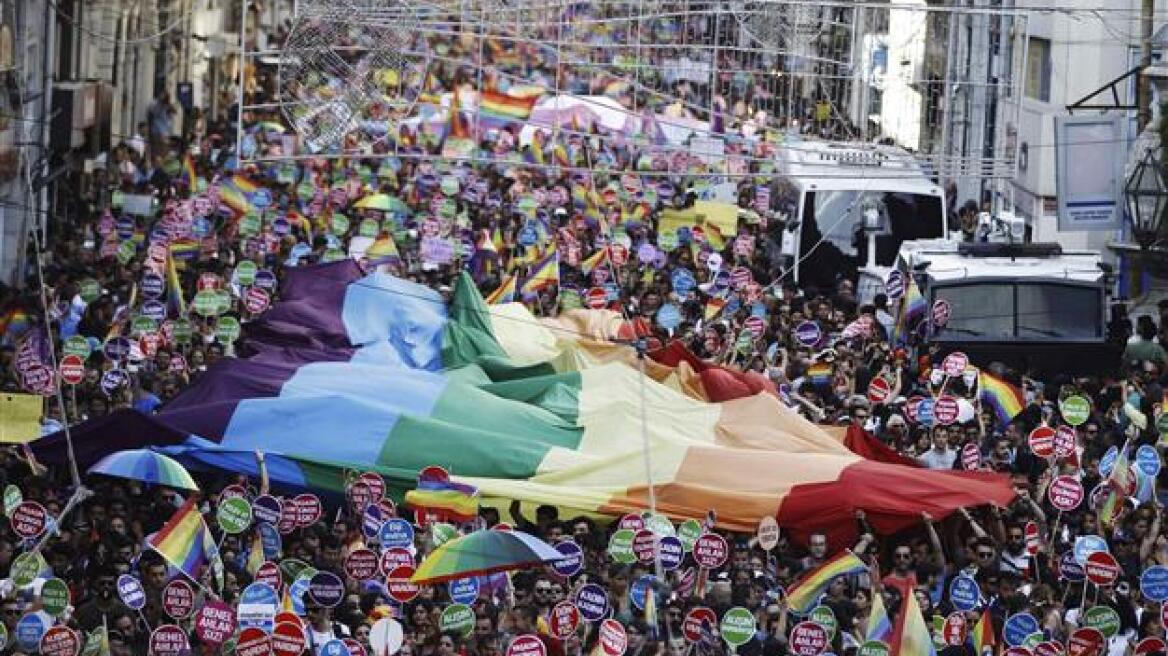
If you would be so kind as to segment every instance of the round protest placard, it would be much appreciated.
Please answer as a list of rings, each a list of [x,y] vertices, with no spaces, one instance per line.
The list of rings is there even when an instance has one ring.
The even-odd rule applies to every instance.
[[[981,453],[976,443],[971,442],[964,445],[961,452],[962,467],[966,470],[975,470],[979,468],[981,464]]]
[[[193,613],[195,598],[194,591],[191,585],[182,579],[175,579],[166,585],[162,593],[162,604],[164,612],[172,618],[177,620],[187,618]]]
[[[272,656],[301,656],[307,644],[304,628],[299,623],[283,622],[276,625],[271,635],[271,644]]]
[[[408,521],[398,518],[394,518],[386,521],[382,526],[378,533],[378,537],[382,546],[387,548],[396,547],[400,547],[407,548],[413,545],[414,537],[414,530]]]
[[[475,577],[467,577],[465,578],[457,579],[447,582],[447,587],[448,595],[454,603],[470,605],[478,599],[480,588],[479,578]]]
[[[933,415],[937,422],[943,425],[950,425],[956,422],[960,413],[960,406],[956,398],[947,395],[937,398],[933,409]]]
[[[157,626],[151,634],[148,647],[149,656],[178,656],[189,649],[189,643],[185,631],[178,626],[171,624]]]
[[[969,611],[974,609],[979,605],[980,595],[980,589],[975,580],[971,577],[963,574],[954,578],[950,586],[950,600],[957,609],[963,611]]]
[[[655,556],[656,535],[651,530],[645,529],[635,532],[632,548],[636,560],[641,563],[649,563],[653,561]]]
[[[569,601],[562,601],[552,608],[549,618],[549,629],[553,637],[564,641],[575,632],[581,621],[580,614],[574,604]]]
[[[271,638],[267,632],[257,628],[252,627],[243,629],[240,633],[236,645],[235,652],[236,656],[269,656],[271,653]]]
[[[59,363],[58,368],[62,381],[70,385],[77,385],[83,381],[85,373],[84,361],[80,355],[69,354],[62,357]]]
[[[388,576],[388,574],[398,567],[408,567],[412,568],[416,565],[414,558],[407,548],[401,547],[393,547],[383,551],[380,558],[379,567],[382,574]]]
[[[244,532],[251,524],[253,513],[252,505],[244,498],[235,497],[225,500],[219,504],[216,516],[218,524],[226,533],[234,535]]]
[[[444,608],[439,619],[439,627],[442,632],[452,632],[467,637],[473,631],[475,622],[475,611],[466,604],[455,603]]]
[[[219,600],[207,600],[195,615],[195,632],[200,641],[212,645],[221,645],[234,634],[236,626],[236,615],[233,607]]]
[[[391,598],[403,603],[413,600],[420,593],[420,586],[414,583],[410,580],[415,572],[414,567],[406,566],[399,566],[388,573],[386,580],[386,588]]]
[[[319,498],[315,495],[306,493],[297,496],[292,499],[291,504],[296,510],[296,524],[300,527],[305,527],[310,526],[320,520],[323,513],[323,507]]]
[[[372,579],[378,573],[379,565],[379,556],[372,550],[365,548],[360,548],[352,551],[345,557],[344,566],[345,575],[356,581],[364,581]]]
[[[834,612],[831,608],[825,605],[821,605],[812,609],[811,613],[809,614],[808,619],[824,628],[828,633],[829,640],[833,639],[838,628],[838,622]]]
[[[515,637],[507,647],[506,656],[546,656],[546,649],[543,643],[537,636],[530,634],[524,634]]]
[[[1118,613],[1112,608],[1105,606],[1093,606],[1084,613],[1082,620],[1082,625],[1086,627],[1094,628],[1100,631],[1105,637],[1110,638],[1116,634],[1120,627],[1120,619]]]
[[[890,656],[890,647],[884,642],[877,640],[870,640],[863,643],[859,648],[857,652],[857,656]]]
[[[1058,458],[1066,458],[1074,454],[1077,446],[1077,436],[1074,428],[1064,425],[1060,425],[1056,430],[1054,441],[1054,455]]]
[[[1048,489],[1048,498],[1053,506],[1062,512],[1070,512],[1077,508],[1081,503],[1084,497],[1084,490],[1079,480],[1071,475],[1059,475],[1052,481]]]
[[[1060,413],[1065,421],[1072,426],[1076,427],[1081,425],[1086,422],[1090,415],[1091,406],[1088,400],[1082,396],[1076,395],[1072,395],[1062,400],[1059,404]]]
[[[271,561],[264,561],[256,571],[253,577],[253,581],[257,583],[264,583],[273,587],[274,589],[279,587],[282,583],[282,577],[278,565]]]
[[[1085,567],[1086,575],[1089,581],[1099,586],[1107,586],[1112,585],[1122,572],[1116,558],[1106,551],[1097,551],[1087,556]]]
[[[275,525],[279,523],[281,516],[283,505],[281,500],[271,495],[264,494],[256,497],[251,503],[252,514],[255,521]]]
[[[695,561],[701,567],[707,569],[715,569],[722,566],[727,560],[729,551],[727,541],[721,536],[714,533],[703,534],[695,543],[692,552]]]
[[[309,596],[317,603],[323,606],[331,608],[338,606],[344,598],[345,586],[341,578],[332,572],[319,571],[310,580],[308,591]]]
[[[657,545],[657,557],[662,567],[666,571],[671,571],[677,569],[682,564],[685,555],[685,551],[680,538],[672,536],[666,536],[659,539]]]
[[[756,623],[754,615],[750,610],[742,607],[735,607],[727,610],[724,614],[720,623],[719,628],[722,638],[734,648],[744,644],[753,638],[756,628]]]
[[[692,644],[701,641],[704,633],[712,635],[718,621],[717,617],[713,610],[702,605],[691,609],[684,618],[682,626],[682,631],[686,641]]]
[[[605,590],[597,584],[586,584],[577,591],[575,599],[575,604],[584,619],[590,622],[595,622],[602,619],[607,615],[609,608],[609,602]]]
[[[1147,598],[1157,602],[1163,602],[1168,600],[1168,566],[1160,565],[1152,565],[1144,570],[1140,577],[1140,589],[1143,595]]]
[[[1017,613],[1007,618],[1003,626],[1003,636],[1009,646],[1021,646],[1029,636],[1039,630],[1039,625],[1034,616],[1028,613]]]
[[[610,539],[608,547],[608,553],[616,562],[624,564],[629,564],[636,562],[637,558],[633,549],[633,544],[636,534],[633,529],[621,528],[613,533]]]
[[[39,644],[39,649],[41,656],[76,656],[81,648],[81,639],[75,631],[65,626],[54,626],[44,633]]]
[[[46,508],[36,501],[26,500],[17,505],[10,515],[10,524],[13,530],[19,537],[27,539],[34,539],[40,536],[46,528],[49,516]]]
[[[117,581],[117,590],[120,598],[125,605],[133,610],[140,610],[145,606],[146,600],[146,594],[139,580],[133,576],[128,574],[122,574]]]
[[[805,621],[797,624],[793,627],[789,636],[789,643],[791,651],[799,656],[817,656],[825,651],[830,643],[826,629],[813,622]],[[753,624],[753,615],[751,619]]]
[[[25,552],[16,556],[10,567],[9,576],[18,587],[24,587],[32,584],[48,566],[43,556],[38,552]]]
[[[40,594],[41,597],[42,609],[49,614],[55,617],[61,616],[65,611],[71,600],[71,594],[67,584],[62,580],[58,578],[51,578],[43,583]]]
[[[240,595],[237,610],[238,615],[237,620],[240,627],[247,628],[255,627],[268,631],[275,625],[275,618],[280,606],[277,588],[267,583],[258,581],[252,583],[245,588]]]
[[[942,636],[944,644],[948,646],[958,646],[964,644],[966,638],[967,628],[967,622],[963,613],[959,612],[955,612],[946,617],[942,630]]]
[[[1054,454],[1054,443],[1056,434],[1056,430],[1048,426],[1042,425],[1032,430],[1028,437],[1028,443],[1032,452],[1037,456],[1041,458],[1047,458]]]
[[[580,546],[572,540],[555,543],[554,548],[562,554],[562,558],[552,563],[553,570],[562,577],[571,577],[578,573],[583,567],[583,552]]]
[[[605,656],[622,656],[627,648],[628,642],[627,634],[623,625],[619,622],[613,619],[606,619],[601,622],[598,634],[598,641]]]

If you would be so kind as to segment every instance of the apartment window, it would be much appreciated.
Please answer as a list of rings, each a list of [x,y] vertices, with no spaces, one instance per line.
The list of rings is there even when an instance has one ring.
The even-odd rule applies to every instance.
[[[1050,102],[1051,62],[1051,40],[1030,36],[1027,53],[1025,91],[1027,97],[1046,102]]]

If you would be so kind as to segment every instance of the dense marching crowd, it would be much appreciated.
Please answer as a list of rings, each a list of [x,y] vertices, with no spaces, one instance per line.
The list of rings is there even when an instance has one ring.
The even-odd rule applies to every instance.
[[[484,508],[475,526],[511,525],[554,544],[571,539],[583,549],[582,571],[566,577],[549,567],[482,579],[471,623],[451,623],[444,612],[455,594],[444,585],[424,586],[412,601],[396,601],[383,584],[346,577],[344,598],[333,608],[305,598],[302,612],[310,645],[319,654],[332,638],[349,638],[371,654],[370,629],[385,616],[403,623],[405,656],[498,656],[521,634],[535,634],[551,656],[572,656],[612,648],[584,627],[560,640],[553,609],[591,582],[602,586],[633,656],[732,651],[717,625],[692,621],[706,607],[719,619],[738,606],[753,614],[755,627],[734,650],[741,654],[808,653],[790,637],[800,618],[787,611],[786,589],[848,547],[870,567],[832,580],[813,616],[831,627],[827,652],[875,655],[870,638],[896,643],[897,626],[881,633],[880,617],[895,619],[913,594],[941,653],[1029,645],[1030,653],[1120,654],[1164,652],[1165,627],[1160,604],[1168,595],[1168,547],[1158,490],[1168,370],[1168,315],[1115,319],[1108,330],[1124,354],[1108,377],[1044,377],[978,362],[1025,393],[1023,410],[1007,418],[982,402],[972,381],[954,379],[947,391],[961,402],[959,421],[931,428],[918,420],[919,398],[935,394],[942,362],[934,346],[898,331],[896,303],[883,296],[861,306],[851,279],[821,289],[794,285],[777,254],[780,225],[750,177],[738,187],[739,225],[724,241],[658,234],[660,213],[692,203],[696,180],[683,173],[656,177],[627,176],[640,159],[633,143],[613,155],[611,172],[588,176],[560,171],[553,156],[538,164],[517,156],[466,164],[424,158],[336,159],[235,168],[233,115],[189,122],[184,138],[171,138],[175,111],[160,95],[139,134],[116,147],[79,202],[85,210],[51,221],[43,258],[31,250],[21,287],[0,287],[0,388],[13,393],[29,386],[19,366],[29,338],[49,334],[57,357],[81,354],[81,379],[45,405],[44,434],[127,407],[151,414],[222,358],[234,357],[241,326],[276,299],[283,270],[349,256],[445,291],[459,270],[472,269],[486,297],[515,277],[514,297],[542,317],[585,304],[580,292],[615,282],[607,307],[641,319],[656,340],[678,339],[702,358],[768,376],[786,404],[820,424],[860,426],[906,461],[934,469],[984,468],[1012,475],[1019,497],[1010,507],[971,507],[942,520],[923,515],[918,530],[878,537],[858,513],[858,544],[829,544],[821,534],[802,544],[730,534],[725,563],[704,572],[671,573],[647,611],[645,581],[654,566],[624,561],[609,549],[619,527],[540,506],[532,516]],[[225,653],[225,647],[200,637],[189,614],[215,598],[234,606],[255,578],[252,528],[229,534],[211,522],[226,567],[221,588],[207,577],[194,588],[194,610],[167,605],[169,581],[182,578],[143,542],[178,511],[183,498],[168,489],[96,478],[88,482],[96,494],[62,517],[31,585],[15,582],[15,557],[33,545],[6,522],[0,529],[0,570],[14,572],[0,583],[6,654],[35,653],[39,645],[22,644],[30,625],[63,624],[89,635],[105,630],[109,644],[91,640],[86,653],[146,654],[157,627],[177,623],[189,636],[193,653]],[[306,567],[344,575],[347,557],[368,542],[358,510],[345,505],[283,535],[278,556],[286,586]],[[26,450],[0,449],[0,483],[59,517],[69,498],[68,471],[42,472]],[[261,494],[263,482],[202,477],[201,509],[212,519],[224,498]],[[718,299],[708,284],[716,267],[712,260],[747,269],[756,283]],[[1085,584],[1080,553],[1111,552],[1118,576],[1106,585]],[[244,116],[247,137],[257,149],[280,147],[272,116]],[[1072,446],[1051,457],[1031,446],[1039,426],[1062,427]],[[124,376],[111,376],[103,344],[131,334]],[[554,284],[524,285],[552,252],[559,255]],[[434,528],[417,530],[413,546],[419,560],[442,539]],[[132,610],[119,581],[126,574],[139,579],[145,601]],[[872,403],[866,393],[877,376],[892,382],[886,402]],[[62,580],[69,590],[61,606],[42,594],[47,580]],[[568,135],[573,160],[589,160],[590,140]],[[794,336],[804,322],[815,323],[822,337],[809,347]],[[755,315],[766,322],[760,340],[737,339]],[[391,205],[361,209],[358,200],[383,193]],[[1096,646],[1078,629],[1097,626],[1107,641]],[[1131,481],[1114,508],[1106,489]],[[971,638],[986,615],[993,639]],[[218,190],[217,204],[196,204],[210,186]],[[655,245],[644,259],[634,245]],[[482,151],[503,153],[485,138]],[[430,249],[436,236],[451,248]]]

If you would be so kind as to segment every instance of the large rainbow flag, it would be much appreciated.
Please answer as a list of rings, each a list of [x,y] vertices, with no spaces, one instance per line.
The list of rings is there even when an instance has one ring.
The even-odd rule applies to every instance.
[[[939,519],[966,505],[1010,503],[1014,496],[1008,477],[988,473],[923,470],[863,459],[822,429],[784,408],[764,379],[700,361],[676,344],[646,362],[647,377],[639,377],[635,349],[611,340],[631,330],[618,312],[574,309],[552,319],[538,319],[518,302],[487,307],[468,274],[462,273],[448,301],[433,289],[383,273],[365,274],[355,261],[289,269],[276,304],[248,326],[237,357],[221,360],[157,414],[148,417],[128,410],[78,425],[72,433],[82,467],[115,450],[154,445],[194,469],[257,475],[254,450],[263,449],[272,486],[283,491],[310,489],[339,499],[349,470],[381,472],[397,499],[417,484],[418,473],[430,464],[446,468],[455,482],[477,487],[480,505],[503,507],[518,499],[530,513],[537,504],[555,504],[563,514],[586,513],[613,516],[648,508],[649,492],[639,433],[642,383],[657,509],[675,520],[702,519],[713,509],[722,528],[753,532],[762,516],[773,516],[796,541],[815,531],[825,531],[833,547],[854,540],[854,511],[862,509],[878,532],[891,532],[917,523],[922,510]],[[63,433],[33,443],[37,457],[51,464],[66,459]]]

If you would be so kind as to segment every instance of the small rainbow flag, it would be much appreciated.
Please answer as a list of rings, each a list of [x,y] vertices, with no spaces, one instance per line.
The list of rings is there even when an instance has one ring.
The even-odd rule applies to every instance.
[[[489,89],[482,91],[480,96],[479,111],[480,124],[489,128],[501,128],[511,123],[527,121],[539,96],[517,97]]]
[[[497,289],[492,292],[485,298],[485,302],[489,305],[494,305],[513,302],[517,285],[517,277],[513,274],[507,277],[500,285]]]
[[[904,313],[906,320],[906,326],[910,327],[913,323],[921,318],[925,315],[927,308],[927,303],[915,281],[910,278],[907,287],[904,303]]]
[[[237,174],[232,177],[229,184],[241,192],[246,194],[253,193],[260,188],[259,184],[240,174]]]
[[[875,640],[888,643],[892,636],[892,625],[883,602],[883,598],[879,591],[871,590],[872,600],[865,637],[866,642]]]
[[[193,158],[189,152],[184,156],[183,163],[183,176],[188,186],[191,190],[195,189],[197,178],[197,174]]]
[[[891,646],[891,653],[901,656],[935,656],[936,648],[916,596],[911,588],[906,588],[903,595],[905,600],[902,604],[902,611],[899,617]]]
[[[995,646],[997,642],[990,612],[987,610],[982,612],[981,616],[975,625],[971,636],[974,644],[974,656],[984,656],[986,650]]]
[[[559,268],[559,255],[557,250],[531,267],[531,273],[520,289],[525,294],[535,294],[552,286],[558,285],[560,281]]]
[[[451,521],[460,522],[473,520],[478,515],[478,491],[476,487],[451,481],[445,471],[435,467],[428,467],[419,472],[417,488],[406,492],[405,503],[415,510],[423,510],[428,514],[434,515],[441,521]]]
[[[181,280],[179,277],[176,265],[176,256],[172,253],[167,259],[166,282],[166,289],[168,310],[168,314],[173,317],[181,317],[186,315],[187,309],[182,289]]]
[[[366,251],[366,256],[369,260],[371,264],[392,263],[401,261],[398,249],[394,240],[391,235],[385,235],[378,238]]]
[[[1107,480],[1107,491],[1103,503],[1098,512],[1098,521],[1106,527],[1111,527],[1118,515],[1118,510],[1126,498],[1132,475],[1128,454],[1129,442],[1125,442],[1118,454]]]
[[[448,137],[454,139],[468,139],[471,135],[471,131],[463,114],[459,90],[455,89],[452,94],[451,104],[449,110],[449,122]]]
[[[252,539],[249,547],[245,568],[248,573],[254,576],[265,561],[263,550],[262,538],[259,531],[254,531]]]
[[[158,553],[170,564],[194,581],[199,581],[200,571],[204,564],[211,564],[213,568],[219,558],[218,551],[213,538],[195,504],[195,497],[191,496],[161,529],[147,540],[147,545]],[[220,560],[218,568],[218,579],[222,580],[222,564]]]
[[[830,383],[832,372],[832,365],[827,362],[817,362],[808,367],[807,375],[813,384],[820,385],[825,385]]]
[[[589,275],[598,267],[607,263],[609,259],[609,249],[606,247],[600,249],[580,263],[580,269],[584,274]]]
[[[979,375],[979,398],[988,405],[993,408],[998,419],[1003,424],[1007,424],[1025,408],[1024,398],[1020,389],[993,375],[982,371]]]
[[[813,609],[831,582],[838,577],[861,572],[867,570],[867,564],[849,550],[845,550],[805,576],[802,580],[788,590],[788,608],[797,615],[805,615]]]
[[[29,313],[22,308],[12,308],[7,314],[0,323],[0,335],[8,342],[13,343],[25,334],[31,327],[31,321]]]
[[[710,321],[719,315],[727,303],[726,299],[716,296],[708,299],[704,308],[704,317],[706,321]]]

